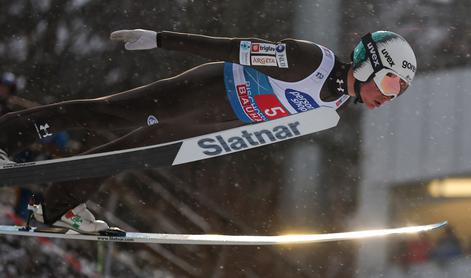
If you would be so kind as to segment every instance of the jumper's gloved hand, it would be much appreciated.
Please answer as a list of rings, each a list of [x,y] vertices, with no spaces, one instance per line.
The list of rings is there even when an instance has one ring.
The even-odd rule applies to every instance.
[[[125,49],[130,50],[143,50],[157,48],[157,43],[156,39],[157,33],[153,31],[141,29],[135,29],[133,30],[121,30],[115,31],[110,34],[110,39],[112,40],[121,41],[125,42]]]

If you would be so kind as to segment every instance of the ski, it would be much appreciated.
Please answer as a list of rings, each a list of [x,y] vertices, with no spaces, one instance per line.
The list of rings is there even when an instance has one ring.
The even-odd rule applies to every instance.
[[[0,186],[19,185],[62,181],[114,175],[128,169],[138,169],[167,167],[243,151],[318,132],[336,126],[340,117],[334,109],[322,107],[316,109],[264,122],[234,128],[173,142],[143,147],[110,152],[33,162],[9,164],[0,167]]]
[[[394,235],[405,235],[426,232],[444,227],[448,222],[441,222],[441,223],[419,226],[415,226],[387,229],[346,232],[337,233],[321,234],[280,235],[276,236],[256,236],[201,234],[173,234],[143,233],[127,232],[125,236],[114,236],[88,235],[75,233],[65,233],[39,232],[33,227],[28,231],[23,231],[24,227],[18,226],[0,226],[0,234],[6,235],[25,236],[81,240],[117,242],[145,243],[166,244],[210,245],[272,245],[295,244],[304,244],[324,242],[340,241],[360,239],[366,239],[382,237]]]

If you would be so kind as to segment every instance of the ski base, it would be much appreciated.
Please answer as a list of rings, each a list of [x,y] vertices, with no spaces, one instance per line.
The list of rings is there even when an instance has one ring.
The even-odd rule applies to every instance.
[[[280,235],[278,236],[248,236],[200,234],[174,234],[146,233],[128,232],[124,235],[120,236],[100,235],[91,235],[72,233],[57,233],[40,231],[33,226],[29,231],[23,231],[21,226],[0,226],[0,234],[7,235],[25,236],[53,238],[97,241],[118,242],[148,243],[163,244],[177,244],[200,245],[272,245],[295,244],[303,244],[361,239],[366,239],[382,237],[394,235],[405,235],[426,232],[444,227],[448,222],[443,222],[434,224],[387,229],[346,232],[325,234]]]

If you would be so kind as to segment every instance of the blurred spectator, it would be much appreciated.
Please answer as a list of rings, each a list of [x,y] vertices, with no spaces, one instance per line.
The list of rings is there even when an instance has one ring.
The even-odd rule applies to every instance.
[[[16,199],[14,209],[15,214],[22,219],[26,221],[28,219],[29,215],[29,211],[27,210],[27,206],[32,195],[32,191],[27,188],[17,187],[16,190]]]
[[[429,261],[433,245],[430,239],[427,234],[423,233],[424,234],[419,234],[417,238],[400,240],[395,246],[395,251],[392,259],[398,264],[405,273],[409,271],[410,267],[424,263]]]
[[[438,238],[436,243],[432,251],[431,256],[432,254],[432,259],[436,261],[440,265],[446,264],[446,263],[455,258],[463,255],[463,250],[461,244],[452,227],[448,225],[445,229],[444,234]]]
[[[393,244],[393,252],[392,261],[399,266],[400,266],[403,271],[408,271],[408,266],[409,268],[407,255],[408,253],[408,242],[405,240],[401,239],[396,242],[398,243]]]
[[[17,86],[15,75],[12,73],[8,72],[3,74],[0,78],[0,116],[7,113],[12,111],[12,106],[9,100],[16,92]]]
[[[406,261],[408,266],[425,263],[430,259],[430,255],[432,250],[432,244],[427,234],[421,232],[418,239],[409,241],[407,244],[407,252]]]

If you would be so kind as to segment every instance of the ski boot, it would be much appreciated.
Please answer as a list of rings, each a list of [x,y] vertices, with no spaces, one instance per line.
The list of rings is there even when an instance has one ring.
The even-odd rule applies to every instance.
[[[101,220],[96,220],[94,216],[87,207],[85,203],[83,203],[68,211],[57,221],[48,227],[44,228],[37,228],[36,231],[47,232],[70,233],[71,230],[81,234],[85,234],[109,236],[125,236],[126,233],[122,230],[114,227],[110,228],[108,224]],[[28,210],[30,210],[30,216],[26,228],[27,231],[29,228],[30,219],[34,218],[38,223],[44,223],[43,210],[43,204],[35,202],[35,198],[33,195],[32,200],[28,206]]]

